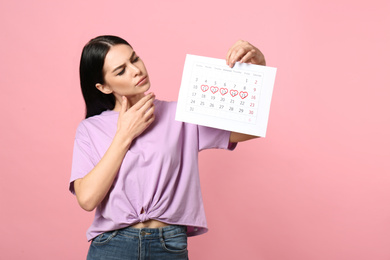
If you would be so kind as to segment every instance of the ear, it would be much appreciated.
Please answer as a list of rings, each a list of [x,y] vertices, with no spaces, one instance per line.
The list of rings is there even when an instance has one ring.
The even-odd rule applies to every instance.
[[[105,85],[103,85],[99,83],[98,83],[94,86],[103,93],[106,94],[110,94],[112,93],[112,89],[108,86],[104,84]]]

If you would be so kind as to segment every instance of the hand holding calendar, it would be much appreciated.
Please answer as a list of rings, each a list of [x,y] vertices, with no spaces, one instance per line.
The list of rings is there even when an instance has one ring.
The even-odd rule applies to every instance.
[[[232,68],[236,62],[244,63],[248,63],[265,66],[266,64],[265,58],[263,54],[259,49],[252,45],[248,42],[241,40],[239,40],[228,50],[226,58],[226,64],[230,66]]]
[[[187,55],[184,68],[177,107],[176,120],[196,124],[252,135],[265,137],[273,88],[276,72],[276,68],[269,67],[245,63],[237,63],[231,68],[235,61],[258,63],[265,63],[264,57],[258,49],[239,41],[229,50],[226,60],[190,55]]]

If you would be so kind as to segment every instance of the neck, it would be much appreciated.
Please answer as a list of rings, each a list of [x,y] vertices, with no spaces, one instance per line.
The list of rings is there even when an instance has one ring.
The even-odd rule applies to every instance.
[[[129,97],[127,97],[128,103],[128,109],[138,102],[139,100],[145,96],[145,94],[143,93],[141,94]],[[116,98],[116,102],[113,111],[118,111],[118,113],[121,109],[122,104],[122,100],[120,96],[119,98]]]

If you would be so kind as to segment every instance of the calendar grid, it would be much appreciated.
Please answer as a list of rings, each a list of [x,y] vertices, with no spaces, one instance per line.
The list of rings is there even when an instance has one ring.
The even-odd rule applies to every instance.
[[[265,137],[273,88],[276,72],[276,68],[244,63],[236,63],[233,68],[228,67],[225,60],[187,54],[185,62],[176,113],[175,120],[252,135]]]
[[[192,65],[192,77],[189,83],[192,89],[188,93],[189,102],[186,107],[186,111],[191,113],[204,114],[252,124],[256,124],[258,115],[257,110],[258,102],[261,94],[263,73],[244,72],[232,69],[228,69],[218,66],[210,64],[197,62]]]

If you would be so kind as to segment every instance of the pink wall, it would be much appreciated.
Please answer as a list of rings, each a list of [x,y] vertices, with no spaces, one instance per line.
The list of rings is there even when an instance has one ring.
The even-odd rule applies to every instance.
[[[190,259],[347,260],[390,260],[390,167],[388,158],[390,154],[389,78],[390,58],[389,46],[390,2],[386,0],[360,1],[338,0],[331,1],[287,0],[265,1],[133,1],[1,1],[0,6],[0,72],[2,123],[0,139],[0,207],[0,250],[2,259],[84,259],[88,246],[84,235],[94,215],[81,210],[73,196],[67,191],[75,129],[83,115],[84,107],[78,83],[78,61],[83,44],[95,35],[116,34],[128,39],[145,61],[151,76],[152,89],[160,99],[177,100],[185,53],[223,58],[228,48],[238,39],[246,39],[264,51],[269,65],[278,68],[267,138],[241,144],[235,152],[217,151],[202,151],[200,165],[203,191],[210,232],[190,240]]]

